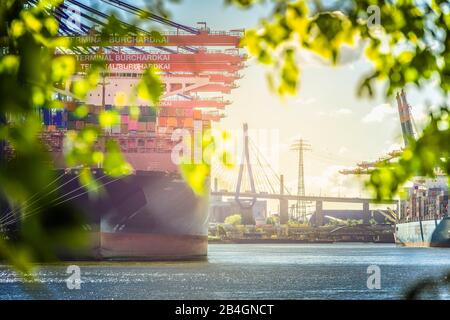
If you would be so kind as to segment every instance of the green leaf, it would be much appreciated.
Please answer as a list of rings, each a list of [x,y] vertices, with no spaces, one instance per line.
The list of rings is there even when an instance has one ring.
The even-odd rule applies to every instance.
[[[155,105],[157,105],[161,96],[163,92],[163,87],[156,69],[152,67],[147,69],[144,73],[137,86],[137,93],[138,97],[144,100],[149,101]]]
[[[112,140],[108,140],[106,144],[106,153],[105,153],[103,166],[106,173],[111,176],[115,177],[119,177],[128,175],[132,173],[133,169],[131,165],[127,162],[120,151],[120,149],[116,141]]]

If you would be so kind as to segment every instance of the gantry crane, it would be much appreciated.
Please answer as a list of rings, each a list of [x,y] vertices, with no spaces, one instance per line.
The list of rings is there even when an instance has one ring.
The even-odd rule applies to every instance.
[[[238,73],[244,66],[246,56],[239,53],[239,44],[244,30],[211,31],[204,21],[199,28],[183,25],[141,9],[123,1],[113,0],[98,0],[128,14],[134,15],[171,28],[171,31],[154,32],[137,27],[135,33],[124,36],[111,35],[104,42],[96,28],[107,26],[109,15],[85,3],[75,0],[67,0],[56,8],[53,13],[60,23],[59,35],[72,39],[73,49],[59,49],[57,54],[70,54],[76,57],[78,74],[73,78],[82,77],[95,60],[105,61],[107,72],[103,75],[109,79],[108,83],[89,93],[86,103],[96,105],[115,105],[117,90],[126,95],[131,93],[140,76],[148,67],[153,66],[158,68],[165,90],[158,107],[162,114],[174,114],[163,109],[200,109],[204,115],[204,121],[219,121],[224,115],[218,111],[231,103],[223,95],[238,87],[234,82],[242,77]],[[71,18],[71,11],[75,5],[80,19],[75,28],[67,23]],[[202,97],[201,93],[217,93],[216,98]],[[209,51],[207,47],[220,46],[222,50]],[[131,27],[127,22],[117,21],[124,27]],[[65,85],[69,97],[70,81]],[[38,0],[29,0],[30,5],[36,5]]]
[[[410,141],[416,137],[416,128],[411,112],[411,107],[407,101],[405,92],[402,88],[402,90],[396,94],[396,98],[398,110],[404,143],[405,147],[409,145]],[[391,161],[398,158],[402,153],[403,149],[399,150],[395,150],[390,152],[386,155],[374,161],[365,161],[358,163],[356,168],[350,169],[345,169],[338,171],[342,174],[370,174],[379,164]]]

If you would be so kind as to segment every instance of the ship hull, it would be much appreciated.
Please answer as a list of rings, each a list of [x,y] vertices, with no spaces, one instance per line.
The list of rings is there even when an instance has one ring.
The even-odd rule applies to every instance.
[[[405,222],[396,224],[395,240],[397,244],[412,247],[450,247],[450,217],[446,217],[442,219],[421,221]]]
[[[123,178],[106,177],[100,170],[93,173],[102,190],[96,196],[89,193],[79,184],[76,171],[69,173],[58,173],[63,175],[62,187],[62,193],[73,199],[69,202],[84,216],[86,222],[85,227],[89,235],[89,243],[88,247],[77,252],[61,252],[60,256],[64,259],[113,260],[194,260],[207,258],[207,197],[197,197],[179,176],[157,172],[139,172]]]

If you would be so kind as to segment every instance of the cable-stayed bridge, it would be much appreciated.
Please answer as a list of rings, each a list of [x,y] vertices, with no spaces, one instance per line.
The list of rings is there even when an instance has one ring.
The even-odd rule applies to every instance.
[[[278,174],[266,157],[259,149],[256,143],[249,137],[247,124],[244,124],[243,147],[241,160],[239,164],[239,170],[231,173],[227,170],[213,169],[213,181],[212,185],[211,196],[220,198],[221,197],[233,198],[239,205],[244,216],[244,220],[251,221],[250,217],[251,209],[257,200],[275,200],[279,201],[279,209],[280,223],[285,224],[291,219],[305,221],[305,217],[300,215],[297,204],[302,202],[311,206],[315,212],[314,221],[309,222],[315,225],[323,225],[323,211],[324,203],[338,203],[361,204],[363,212],[363,223],[368,224],[370,219],[370,204],[393,204],[398,208],[398,200],[391,199],[380,201],[372,198],[354,197],[304,195],[291,193],[285,184],[283,175]],[[297,203],[289,207],[289,201]]]

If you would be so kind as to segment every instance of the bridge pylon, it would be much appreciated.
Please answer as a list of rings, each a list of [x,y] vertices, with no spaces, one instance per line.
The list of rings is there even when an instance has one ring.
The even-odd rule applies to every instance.
[[[281,198],[280,199],[280,213],[279,217],[280,221],[280,224],[287,224],[289,220],[289,203],[287,199]],[[284,189],[285,191],[284,184],[284,176],[282,175],[280,175],[280,195],[284,195]]]
[[[247,170],[250,182],[251,193],[256,193],[255,183],[254,180],[250,158],[249,146],[248,125],[247,123],[243,123],[243,133],[244,143],[242,157],[240,165],[237,183],[236,187],[235,200],[242,209],[251,209],[257,201],[256,196],[249,199],[241,199],[240,197],[242,184],[242,180],[245,166],[245,163],[247,163]]]

